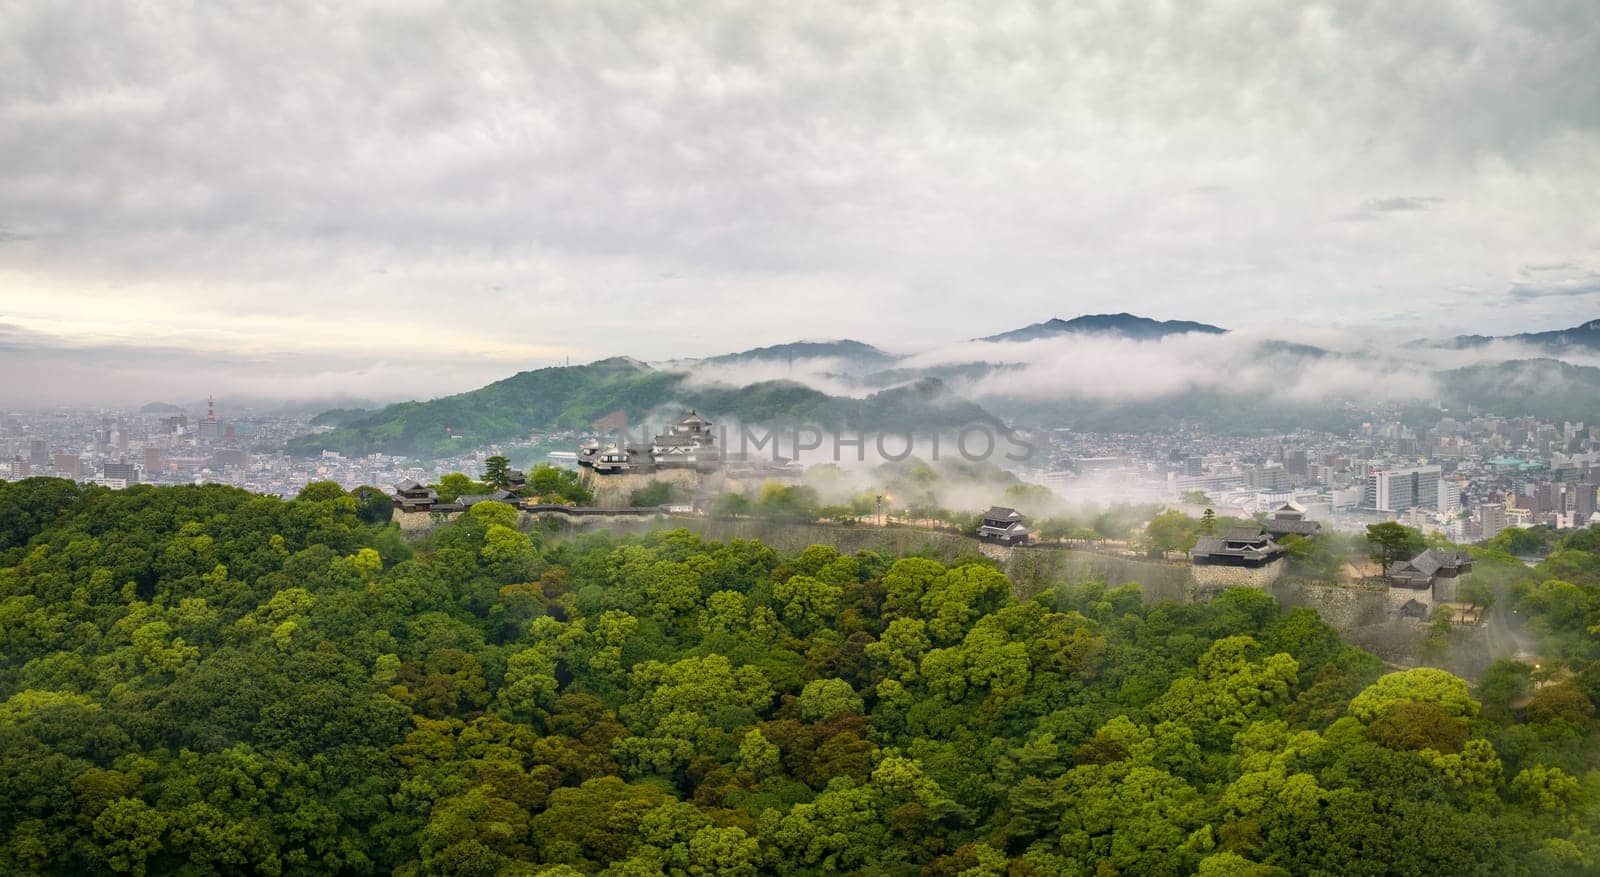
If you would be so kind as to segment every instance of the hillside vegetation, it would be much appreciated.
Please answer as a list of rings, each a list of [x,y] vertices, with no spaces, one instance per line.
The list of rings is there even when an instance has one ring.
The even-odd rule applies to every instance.
[[[369,498],[318,483],[290,502],[217,486],[108,490],[36,478],[0,488],[0,874],[828,874],[978,875],[1585,874],[1600,866],[1594,703],[1600,684],[1591,625],[1600,624],[1593,532],[1504,593],[1571,661],[1534,694],[1527,665],[1497,664],[1477,689],[1441,670],[1389,671],[1304,609],[1285,614],[1261,592],[1232,591],[1208,605],[1142,604],[1137,588],[1071,584],[1022,600],[991,563],[840,554],[823,545],[786,557],[756,542],[710,543],[684,531],[557,541],[517,530],[511,509],[486,502],[418,544],[404,542]]]
[[[994,423],[994,418],[977,405],[950,397],[940,381],[927,379],[884,390],[862,399],[831,396],[792,381],[766,381],[739,387],[693,383],[684,372],[657,370],[631,360],[613,359],[580,366],[556,367],[524,372],[473,391],[424,402],[405,402],[343,420],[334,430],[293,439],[289,451],[309,456],[328,449],[350,454],[381,452],[427,457],[444,455],[487,444],[524,438],[532,431],[584,428],[614,411],[625,411],[631,423],[642,423],[653,415],[656,428],[679,413],[674,406],[693,408],[712,418],[761,425],[804,423],[820,427],[859,430],[955,429],[972,422]]]

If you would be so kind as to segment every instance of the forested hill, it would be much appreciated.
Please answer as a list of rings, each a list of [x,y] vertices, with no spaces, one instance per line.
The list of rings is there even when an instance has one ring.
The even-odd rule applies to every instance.
[[[1447,371],[1440,375],[1445,401],[1464,409],[1469,405],[1486,412],[1506,416],[1532,416],[1557,422],[1593,420],[1600,407],[1600,368],[1576,365],[1552,359],[1529,359],[1474,365]]]
[[[485,502],[419,544],[401,541],[380,498],[319,483],[291,502],[216,486],[110,490],[35,479],[0,488],[0,874],[271,874],[802,874],[981,875],[1586,874],[1600,864],[1600,789],[1593,714],[1600,676],[1591,625],[1600,624],[1600,532],[1579,533],[1504,598],[1551,641],[1536,693],[1526,664],[1497,663],[1476,689],[1439,670],[1388,671],[1304,609],[1286,614],[1259,591],[1231,591],[1208,605],[1142,604],[1136,586],[1069,585],[1022,600],[991,563],[839,554],[821,545],[787,557],[755,542],[710,543],[682,530],[622,541],[602,534],[557,542],[517,530],[510,507]]]
[[[424,402],[405,402],[344,419],[331,431],[296,438],[289,443],[290,453],[313,455],[329,449],[348,454],[382,452],[426,457],[447,455],[488,443],[525,438],[531,431],[584,427],[614,411],[623,410],[635,424],[650,416],[677,416],[673,406],[691,407],[710,417],[761,425],[804,423],[821,427],[871,431],[953,429],[975,422],[996,423],[995,419],[978,405],[952,396],[937,379],[925,379],[881,391],[865,398],[831,396],[793,381],[764,381],[740,387],[694,382],[682,371],[656,370],[634,360],[619,358],[578,366],[554,367],[524,372],[473,391]]]

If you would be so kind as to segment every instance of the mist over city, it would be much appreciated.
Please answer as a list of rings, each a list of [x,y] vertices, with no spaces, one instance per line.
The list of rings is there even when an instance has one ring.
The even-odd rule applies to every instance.
[[[69,4],[0,0],[0,874],[798,875],[1582,875],[1600,872],[1600,81],[1600,10],[1585,2],[806,3]]]

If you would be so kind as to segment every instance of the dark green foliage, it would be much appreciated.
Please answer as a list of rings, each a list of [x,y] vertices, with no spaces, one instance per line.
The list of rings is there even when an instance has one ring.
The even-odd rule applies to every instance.
[[[843,555],[823,545],[786,557],[757,542],[712,543],[678,529],[623,540],[605,532],[547,544],[489,502],[415,543],[403,541],[369,493],[316,484],[288,503],[223,487],[100,489],[38,479],[0,486],[9,542],[0,551],[0,873],[535,874],[548,867],[647,874],[1587,874],[1600,859],[1596,838],[1595,654],[1577,632],[1597,623],[1593,544],[1574,539],[1547,568],[1494,587],[1571,652],[1570,669],[1496,663],[1476,692],[1442,670],[1390,672],[1304,608],[1287,613],[1260,591],[1231,590],[1207,605],[1143,604],[1137,587],[1056,586],[1023,603],[993,563]],[[801,490],[761,497],[756,509],[779,517],[815,501]],[[535,471],[529,480],[558,495],[562,476]]]
[[[675,498],[680,491],[674,491],[675,485],[670,482],[658,480],[632,492],[629,504],[634,507],[651,507],[663,505]]]
[[[510,487],[510,462],[507,457],[500,455],[495,455],[485,459],[485,469],[483,479],[484,483],[497,488],[504,489]]]

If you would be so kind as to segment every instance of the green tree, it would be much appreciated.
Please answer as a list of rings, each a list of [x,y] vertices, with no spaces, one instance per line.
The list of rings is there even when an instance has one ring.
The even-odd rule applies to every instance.
[[[830,719],[845,713],[860,713],[863,708],[863,701],[848,682],[841,678],[812,680],[806,684],[800,696],[800,708],[802,717],[811,721]]]
[[[1196,539],[1196,526],[1194,521],[1176,510],[1166,510],[1155,516],[1147,525],[1144,536],[1144,544],[1150,555],[1165,557],[1173,551],[1187,551],[1194,546]]]
[[[485,461],[485,469],[482,481],[490,486],[506,490],[510,485],[510,461],[507,457],[499,455],[489,456]]]
[[[1388,577],[1390,566],[1399,561],[1409,559],[1423,550],[1425,542],[1420,532],[1396,522],[1383,522],[1368,525],[1366,539],[1368,556],[1380,565],[1383,576]]]

